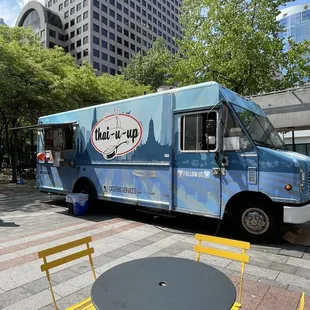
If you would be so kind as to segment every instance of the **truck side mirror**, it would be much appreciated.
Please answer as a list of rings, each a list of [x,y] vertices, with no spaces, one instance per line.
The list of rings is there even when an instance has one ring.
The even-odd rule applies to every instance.
[[[206,125],[205,142],[207,147],[207,151],[208,153],[211,145],[211,149],[212,149],[214,145],[215,148],[216,142],[216,121],[212,119],[210,119],[206,121]]]

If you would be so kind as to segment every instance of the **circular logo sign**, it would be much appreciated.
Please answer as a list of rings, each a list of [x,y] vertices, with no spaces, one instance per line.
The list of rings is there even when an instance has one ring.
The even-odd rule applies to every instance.
[[[99,153],[103,154],[103,157],[107,160],[111,160],[117,156],[121,156],[131,152],[138,146],[141,141],[142,137],[142,127],[139,121],[132,116],[128,114],[118,114],[118,110],[114,110],[114,114],[108,115],[96,123],[92,130],[91,137],[91,142],[93,146]]]

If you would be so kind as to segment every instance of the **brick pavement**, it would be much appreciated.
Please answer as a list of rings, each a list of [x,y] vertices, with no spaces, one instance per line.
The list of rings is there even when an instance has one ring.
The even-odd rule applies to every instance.
[[[174,256],[194,259],[193,244],[195,243],[192,234],[183,232],[179,229],[154,226],[129,217],[124,218],[100,215],[95,215],[79,218],[68,215],[66,208],[57,202],[48,202],[49,197],[36,191],[31,183],[24,185],[5,185],[0,187],[0,309],[28,310],[53,309],[47,281],[40,269],[41,261],[36,257],[39,250],[90,235],[94,238],[93,245],[95,249],[94,262],[97,275],[116,265],[129,260],[151,256]],[[282,243],[270,246],[252,245],[248,252],[251,258],[250,264],[246,265],[242,308],[247,310],[296,309],[302,290],[306,293],[306,309],[310,309],[310,247],[290,245]],[[57,267],[52,274],[52,279],[58,304],[61,310],[87,296],[89,296],[93,281],[88,264],[84,259]],[[238,289],[240,265],[230,260],[203,255],[200,261],[214,266],[229,276]]]

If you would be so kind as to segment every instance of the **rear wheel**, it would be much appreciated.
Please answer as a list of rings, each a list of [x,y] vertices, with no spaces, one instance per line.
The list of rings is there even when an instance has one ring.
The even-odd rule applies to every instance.
[[[87,194],[88,196],[88,207],[89,213],[93,212],[95,209],[96,204],[97,200],[97,193],[95,188],[89,181],[85,180],[81,180],[76,183],[73,190],[74,193],[80,193]]]
[[[234,226],[237,230],[240,237],[246,240],[257,242],[271,242],[275,241],[280,237],[282,225],[282,222],[280,209],[268,202],[264,201],[260,201],[253,203],[248,203],[241,205],[238,209],[233,211],[234,221],[235,225]]]

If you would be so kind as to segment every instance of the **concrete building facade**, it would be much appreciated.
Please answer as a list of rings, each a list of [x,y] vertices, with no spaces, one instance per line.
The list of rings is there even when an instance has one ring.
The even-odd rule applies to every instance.
[[[42,44],[47,47],[52,47],[56,44],[62,46],[75,57],[78,64],[86,60],[100,73],[116,74],[122,67],[126,65],[134,54],[145,51],[151,47],[156,38],[163,37],[170,52],[176,53],[177,47],[174,39],[182,35],[178,20],[179,10],[183,0],[66,0],[47,0],[46,7],[35,1],[31,1],[24,7],[19,15],[16,26],[30,26],[40,34]]]

